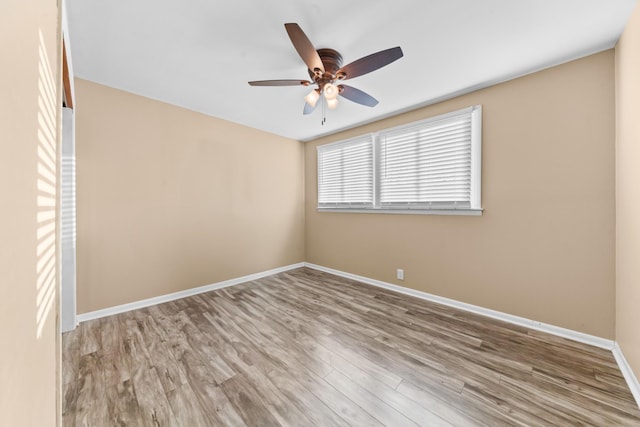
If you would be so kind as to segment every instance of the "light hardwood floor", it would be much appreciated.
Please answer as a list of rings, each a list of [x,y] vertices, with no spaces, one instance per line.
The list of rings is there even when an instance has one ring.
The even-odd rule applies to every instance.
[[[229,288],[84,323],[74,331],[63,335],[63,420],[65,426],[313,426],[414,426],[459,426],[640,425],[640,412],[613,358],[608,351],[366,285],[310,269],[302,268]]]

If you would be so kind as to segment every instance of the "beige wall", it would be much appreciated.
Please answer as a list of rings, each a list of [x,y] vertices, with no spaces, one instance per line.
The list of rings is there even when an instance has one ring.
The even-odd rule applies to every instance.
[[[86,81],[76,79],[77,220],[78,312],[83,313],[221,281],[304,261],[303,147],[301,143]]]
[[[0,51],[2,55],[0,74],[0,195],[2,202],[0,212],[0,369],[0,426],[56,426],[58,361],[57,324],[58,307],[57,300],[55,205],[57,157],[58,77],[58,11],[54,0],[3,0],[0,15]]]
[[[306,254],[309,262],[380,280],[610,339],[614,338],[614,53],[610,50],[431,106],[306,144]],[[485,211],[482,217],[335,213],[317,213],[316,145],[326,143],[474,105],[483,105],[482,205]],[[405,270],[405,281],[394,279],[397,267]]]
[[[616,48],[616,277],[616,338],[635,374],[640,379],[640,7],[636,6],[635,10]]]

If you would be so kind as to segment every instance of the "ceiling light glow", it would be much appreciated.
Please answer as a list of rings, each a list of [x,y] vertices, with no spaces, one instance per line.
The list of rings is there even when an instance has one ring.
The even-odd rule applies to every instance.
[[[324,87],[324,96],[325,96],[327,100],[335,100],[339,94],[339,90],[337,86],[331,83],[327,83]]]

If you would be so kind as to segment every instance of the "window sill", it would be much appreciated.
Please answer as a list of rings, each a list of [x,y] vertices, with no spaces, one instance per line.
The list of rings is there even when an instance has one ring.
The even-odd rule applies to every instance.
[[[474,216],[481,216],[483,213],[483,209],[388,209],[370,208],[366,209],[362,208],[317,208],[317,212],[357,213],[399,214],[430,215],[451,215]]]

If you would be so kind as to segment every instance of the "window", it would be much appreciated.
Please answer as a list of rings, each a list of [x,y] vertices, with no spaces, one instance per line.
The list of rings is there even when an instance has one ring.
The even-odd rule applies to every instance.
[[[374,195],[373,168],[373,139],[367,136],[319,147],[318,152],[318,196],[320,205],[326,207],[373,207]]]
[[[481,106],[475,106],[458,111],[352,139],[318,147],[318,210],[371,211],[375,212],[481,214],[480,192],[481,188]]]

